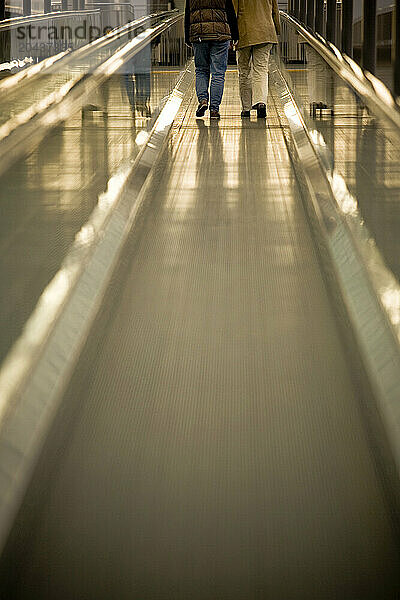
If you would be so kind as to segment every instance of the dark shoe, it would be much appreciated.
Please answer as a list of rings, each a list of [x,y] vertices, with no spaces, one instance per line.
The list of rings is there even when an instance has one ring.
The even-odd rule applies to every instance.
[[[263,103],[259,103],[256,105],[257,113],[257,118],[266,118],[266,105]]]
[[[220,119],[220,114],[218,110],[210,110],[210,118],[213,119]]]
[[[147,103],[145,103],[144,108],[144,115],[146,118],[150,118],[152,115],[150,107]]]
[[[315,120],[317,113],[317,111],[320,111],[320,115],[322,118],[322,110],[324,110],[328,109],[328,108],[327,104],[320,102],[313,102],[310,106],[310,114]]]
[[[241,113],[241,118],[250,118],[250,110],[242,110]]]
[[[203,117],[208,107],[208,102],[206,99],[202,99],[204,100],[201,100],[196,111],[196,117]]]

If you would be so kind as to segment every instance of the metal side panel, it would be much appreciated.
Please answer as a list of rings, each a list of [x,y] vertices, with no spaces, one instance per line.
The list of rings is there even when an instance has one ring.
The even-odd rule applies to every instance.
[[[84,354],[64,401],[77,409],[49,483],[39,469],[35,485],[43,485],[41,510],[32,518],[34,507],[27,502],[24,509],[34,523],[28,533],[14,530],[14,544],[8,548],[10,590],[13,598],[55,599],[225,600],[280,599],[284,600],[397,598],[399,590],[399,558],[389,518],[362,423],[356,398],[315,254],[278,115],[271,102],[267,121],[240,121],[236,72],[229,72],[220,124],[194,120],[195,106],[174,135],[160,171],[160,181],[136,239],[121,261],[123,283],[97,323],[102,332]]]

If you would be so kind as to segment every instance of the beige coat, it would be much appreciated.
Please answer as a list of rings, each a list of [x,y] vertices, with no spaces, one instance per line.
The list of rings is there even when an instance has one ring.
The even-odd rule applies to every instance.
[[[233,0],[235,11],[238,19],[239,35],[239,42],[237,47],[240,49],[247,46],[268,43],[278,43],[277,37],[280,33],[280,21],[277,0]]]

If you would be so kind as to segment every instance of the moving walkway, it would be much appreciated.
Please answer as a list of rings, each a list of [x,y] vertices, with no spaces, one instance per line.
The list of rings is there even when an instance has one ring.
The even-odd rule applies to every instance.
[[[1,402],[0,461],[3,494],[0,508],[1,582],[7,598],[241,598],[395,598],[399,596],[398,499],[398,345],[395,304],[383,290],[396,297],[396,280],[371,240],[354,191],[332,159],[327,113],[312,128],[300,108],[306,93],[307,66],[295,71],[274,56],[267,120],[241,120],[236,70],[228,70],[220,123],[196,119],[192,61],[154,67],[163,91],[152,81],[159,105],[134,133],[134,144],[120,141],[132,124],[132,107],[111,56],[94,68],[103,78],[87,78],[86,96],[70,103],[69,92],[45,109],[60,116],[56,122],[40,121],[44,134],[83,109],[80,127],[88,127],[87,103],[97,90],[89,127],[106,129],[117,97],[120,133],[106,147],[126,143],[130,151],[107,175],[90,214],[84,217],[63,256],[16,340],[10,341],[0,375]],[[338,120],[341,108],[372,111],[378,94],[360,78],[349,81],[351,71],[333,57],[321,91],[331,90],[340,70],[347,92],[324,98]],[[142,32],[142,41],[164,48],[170,49],[172,27],[181,32],[180,17],[166,17]],[[396,117],[381,109],[375,119],[387,119],[384,133],[391,141],[396,134]],[[121,46],[122,64],[135,57],[135,43]],[[322,48],[308,40],[311,49],[329,61]],[[359,128],[371,125],[365,112],[358,119]],[[34,131],[30,119],[16,127]],[[298,27],[288,16],[287,27]]]

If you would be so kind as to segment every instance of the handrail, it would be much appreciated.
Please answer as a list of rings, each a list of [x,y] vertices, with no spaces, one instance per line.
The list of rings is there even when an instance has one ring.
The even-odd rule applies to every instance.
[[[69,50],[64,51],[56,55],[24,69],[24,70],[0,82],[0,94],[7,93],[18,86],[23,82],[30,81],[34,77],[39,75],[48,74],[60,68],[60,65],[66,66],[69,60],[79,60],[84,58],[84,56],[94,51],[98,51],[109,43],[117,38],[143,26],[149,21],[155,18],[162,18],[171,13],[166,12],[147,15],[113,30],[106,35],[86,44],[72,52]]]
[[[14,17],[7,19],[1,21],[0,26],[0,31],[5,30],[23,25],[30,21],[36,22],[38,21],[52,19],[59,19],[63,17],[74,16],[78,15],[93,14],[99,12],[101,8],[97,7],[84,10],[79,10],[75,11],[73,10],[61,12],[59,11],[47,13],[43,13],[32,15]]]
[[[147,29],[128,42],[110,57],[96,67],[92,73],[83,73],[76,79],[66,83],[59,89],[50,93],[45,97],[15,117],[11,118],[0,127],[0,172],[4,172],[15,160],[37,145],[45,136],[47,131],[66,119],[74,112],[81,107],[93,91],[99,87],[125,63],[131,59],[156,37],[174,24],[183,19],[183,15],[178,13],[155,26]]]
[[[310,129],[282,71],[273,60],[271,76],[290,133],[284,132],[294,152],[292,156],[295,169],[302,179],[305,192],[303,197],[317,241],[317,247],[321,248],[320,257],[328,277],[327,282],[332,290],[342,318],[349,336],[346,341],[357,350],[363,366],[364,373],[363,378],[372,395],[368,409],[369,417],[374,419],[375,412],[382,424],[396,467],[391,468],[385,449],[381,452],[381,439],[375,447],[385,481],[397,507],[400,500],[398,481],[400,470],[400,338],[399,304],[400,283],[385,262],[365,223],[356,198],[352,195],[339,171],[335,168],[333,157],[322,136],[315,129]],[[362,298],[362,310],[360,310],[360,298]]]
[[[288,14],[284,11],[280,11],[281,18],[291,26],[295,28],[304,39],[359,96],[365,105],[372,108],[373,112],[377,113],[381,117],[389,121],[393,127],[397,129],[400,135],[400,102],[393,95],[383,82],[367,71],[363,70],[355,61],[339,50],[336,46],[302,24],[296,19]]]
[[[153,168],[162,153],[175,117],[181,109],[187,90],[192,89],[194,73],[192,63],[185,69],[161,111],[143,135],[138,153],[109,178],[107,187],[99,196],[93,211],[78,233],[57,271],[43,291],[21,334],[11,349],[0,369],[0,467],[2,484],[0,498],[0,552],[2,552],[29,483],[41,451],[63,401],[64,392],[97,316],[123,247],[133,229],[140,221]]]

